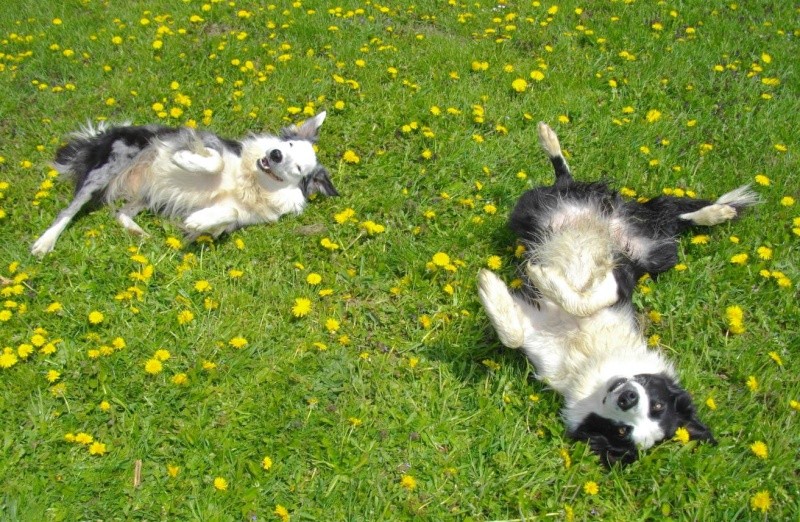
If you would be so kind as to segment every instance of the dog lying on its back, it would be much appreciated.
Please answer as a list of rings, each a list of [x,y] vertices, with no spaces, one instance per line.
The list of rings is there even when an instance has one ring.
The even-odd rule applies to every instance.
[[[279,136],[253,135],[240,141],[224,139],[212,133],[188,128],[171,128],[154,125],[87,128],[74,134],[69,142],[57,152],[54,166],[62,174],[73,179],[76,185],[74,199],[30,249],[34,255],[44,255],[52,250],[59,236],[79,211],[89,203],[111,203],[121,198],[126,204],[117,211],[117,219],[124,228],[135,234],[145,234],[132,218],[145,208],[169,217],[182,219],[190,241],[205,233],[216,236],[250,224],[273,222],[285,213],[300,213],[311,194],[338,195],[327,170],[319,164],[313,146],[327,113],[323,112],[300,125],[284,128]]]
[[[555,185],[533,189],[522,195],[510,217],[510,226],[527,248],[528,259],[523,269],[533,289],[533,295],[513,294],[494,273],[483,269],[478,276],[479,298],[501,341],[507,347],[520,348],[535,367],[537,377],[561,394],[565,400],[563,415],[570,437],[586,441],[606,465],[635,462],[639,451],[673,436],[679,427],[685,427],[692,439],[715,442],[711,432],[699,419],[689,393],[679,386],[673,365],[658,352],[649,349],[636,320],[631,297],[639,278],[646,273],[656,275],[673,267],[678,261],[677,235],[694,225],[710,226],[732,219],[744,208],[757,202],[757,196],[745,185],[713,201],[661,196],[643,203],[627,201],[602,182],[584,183],[573,180],[554,131],[540,122],[538,136],[556,171]]]

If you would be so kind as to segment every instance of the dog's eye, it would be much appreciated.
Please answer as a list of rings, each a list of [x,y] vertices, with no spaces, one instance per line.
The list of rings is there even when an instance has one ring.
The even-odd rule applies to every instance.
[[[653,412],[659,412],[663,410],[664,406],[664,404],[660,402],[654,402],[651,408]]]
[[[618,429],[618,435],[621,437],[626,437],[631,429],[627,426],[620,426]]]

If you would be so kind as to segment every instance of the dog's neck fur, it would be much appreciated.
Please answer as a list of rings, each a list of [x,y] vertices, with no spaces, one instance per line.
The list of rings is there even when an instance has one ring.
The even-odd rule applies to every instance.
[[[628,320],[621,319],[618,314],[623,310],[607,310],[600,313],[609,315],[608,320],[598,321],[597,317],[583,322],[590,328],[579,328],[569,341],[568,352],[563,361],[561,371],[570,376],[569,382],[558,382],[558,377],[541,376],[564,396],[565,404],[562,414],[569,429],[576,428],[588,414],[598,411],[601,401],[608,391],[609,382],[618,377],[631,378],[636,375],[650,373],[661,373],[676,380],[676,373],[672,364],[658,352],[648,348],[632,317]],[[593,343],[592,349],[587,351],[585,343]],[[604,346],[598,348],[598,342]],[[615,320],[611,315],[618,315]]]

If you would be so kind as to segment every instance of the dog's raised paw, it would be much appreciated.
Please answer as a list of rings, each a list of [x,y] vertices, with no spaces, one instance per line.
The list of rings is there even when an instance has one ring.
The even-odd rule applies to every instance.
[[[510,348],[520,348],[524,341],[524,328],[521,316],[521,312],[518,307],[504,282],[494,273],[483,268],[478,274],[478,294],[486,313],[495,329],[502,344]]]

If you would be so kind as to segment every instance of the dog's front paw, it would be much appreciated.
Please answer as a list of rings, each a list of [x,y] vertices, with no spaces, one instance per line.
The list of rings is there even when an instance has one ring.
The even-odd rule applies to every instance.
[[[219,172],[223,166],[221,156],[216,151],[206,148],[204,154],[198,154],[188,150],[180,150],[175,152],[172,156],[173,163],[185,170],[189,172],[205,174],[214,174]]]
[[[31,254],[36,255],[34,256],[42,257],[53,250],[55,245],[55,239],[48,237],[46,233],[38,239],[34,243],[31,248]]]
[[[478,274],[478,293],[484,309],[500,339],[503,345],[510,348],[520,348],[524,341],[524,327],[520,311],[507,287],[499,277],[489,270],[483,269]]]
[[[235,208],[220,205],[199,210],[189,215],[184,221],[184,228],[191,233],[211,233],[216,235],[230,225],[237,221],[238,214]]]

